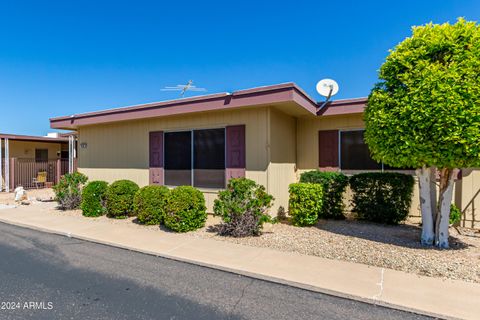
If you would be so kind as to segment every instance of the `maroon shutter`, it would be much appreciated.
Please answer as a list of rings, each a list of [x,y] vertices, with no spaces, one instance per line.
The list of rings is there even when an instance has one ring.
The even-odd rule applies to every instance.
[[[339,159],[338,155],[339,151],[339,134],[338,130],[327,130],[323,131],[319,131],[319,166],[320,170],[329,171],[335,171],[339,169]]]
[[[227,184],[230,178],[234,178],[245,177],[246,160],[245,137],[245,125],[237,125],[233,126],[226,126],[226,178]]]
[[[164,181],[163,146],[163,131],[158,131],[156,132],[150,132],[149,139],[149,184],[163,185]]]

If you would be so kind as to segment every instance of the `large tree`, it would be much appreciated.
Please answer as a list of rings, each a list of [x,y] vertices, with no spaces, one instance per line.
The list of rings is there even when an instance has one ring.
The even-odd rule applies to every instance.
[[[380,69],[379,76],[380,82],[372,89],[365,114],[366,130],[365,139],[371,151],[373,158],[391,166],[415,168],[420,183],[420,200],[422,216],[422,244],[435,245],[444,248],[448,247],[448,234],[450,207],[456,171],[460,168],[480,166],[480,26],[475,22],[468,22],[460,18],[455,24],[430,24],[412,28],[412,36],[401,42],[393,49]],[[436,177],[436,171],[439,175],[437,196]]]

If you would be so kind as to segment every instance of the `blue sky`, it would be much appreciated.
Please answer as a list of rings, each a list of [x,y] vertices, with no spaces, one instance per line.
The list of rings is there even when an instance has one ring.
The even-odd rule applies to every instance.
[[[472,0],[454,1],[276,1],[144,1],[0,1],[0,132],[43,135],[50,131],[48,118],[52,117],[129,105],[178,98],[178,93],[159,91],[162,87],[186,82],[191,78],[197,86],[208,88],[208,93],[222,92],[292,81],[297,83],[314,98],[320,100],[314,86],[319,79],[329,77],[335,79],[341,85],[336,99],[366,96],[377,79],[377,70],[392,47],[409,35],[411,26],[424,24],[431,21],[436,23],[453,22],[460,16],[478,22],[480,13],[480,2]]]

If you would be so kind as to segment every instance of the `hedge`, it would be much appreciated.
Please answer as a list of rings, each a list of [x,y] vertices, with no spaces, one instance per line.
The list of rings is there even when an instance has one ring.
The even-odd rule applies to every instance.
[[[243,178],[235,178],[229,180],[226,190],[219,192],[218,197],[214,202],[214,215],[222,217],[223,223],[218,226],[218,233],[221,235],[227,235],[235,237],[241,237],[259,235],[263,226],[263,223],[271,220],[266,211],[272,206],[273,197],[265,191],[265,187],[249,179]]]
[[[350,185],[353,192],[352,205],[353,205],[352,212],[356,213],[359,219],[388,224],[397,224],[405,220],[408,216],[411,204],[414,184],[414,180],[413,176],[399,173],[383,173],[377,172],[375,173],[363,173],[355,175],[350,178]]]
[[[144,224],[149,225],[153,225],[162,223],[164,218],[165,212],[165,206],[169,190],[166,186],[149,185],[142,188],[137,191],[134,198],[134,212],[137,217],[138,221]]]
[[[168,195],[165,211],[164,225],[171,230],[178,232],[185,232],[195,230],[204,226],[207,218],[204,194],[195,188],[190,186],[180,186],[170,191]]]
[[[108,183],[104,181],[91,181],[83,188],[82,193],[82,198],[81,207],[83,215],[89,217],[97,217],[106,214],[106,194],[108,187]]]
[[[128,180],[120,180],[111,184],[108,188],[106,197],[107,211],[107,216],[121,219],[129,216],[133,216],[134,214],[133,202],[135,194],[139,189],[138,185],[132,181]]]
[[[345,174],[338,172],[323,172],[316,170],[302,173],[300,177],[300,182],[305,183],[317,183],[322,185],[323,189],[323,199],[322,210],[318,213],[319,218],[330,219],[344,219],[344,207],[343,196],[349,182],[348,178]]]
[[[322,211],[323,193],[323,188],[321,184],[309,183],[294,183],[289,185],[289,214],[292,218],[293,224],[297,226],[310,226],[316,224],[318,219],[318,213]]]

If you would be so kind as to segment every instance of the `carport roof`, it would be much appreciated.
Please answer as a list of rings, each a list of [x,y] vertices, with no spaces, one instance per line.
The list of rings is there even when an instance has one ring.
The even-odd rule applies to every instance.
[[[0,138],[3,139],[8,138],[9,140],[26,141],[42,142],[53,143],[57,143],[68,142],[68,137],[54,137],[36,136],[24,135],[6,134],[0,133]]]

